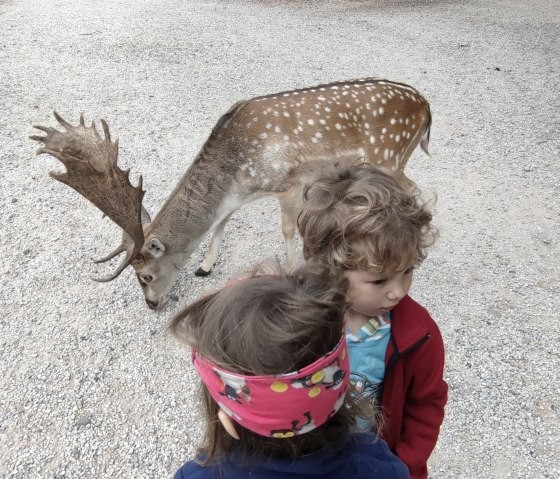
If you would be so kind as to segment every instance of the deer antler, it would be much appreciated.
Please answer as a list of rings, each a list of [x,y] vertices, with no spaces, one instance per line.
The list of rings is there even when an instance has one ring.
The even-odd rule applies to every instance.
[[[118,148],[118,138],[112,143],[108,126],[105,120],[101,119],[105,139],[100,138],[93,121],[91,127],[86,127],[81,114],[78,126],[72,126],[54,111],[55,119],[65,128],[67,132],[61,132],[53,128],[41,126],[33,126],[46,133],[46,136],[30,136],[31,139],[41,142],[45,145],[37,150],[37,154],[49,154],[62,162],[68,170],[64,173],[48,172],[51,177],[68,185],[90,201],[121,228],[132,241],[125,241],[112,253],[98,262],[107,261],[123,251],[127,252],[126,256],[112,276],[92,280],[105,282],[116,278],[140,251],[144,242],[141,219],[142,201],[144,193],[142,189],[142,177],[140,177],[138,186],[133,188],[129,178],[129,170],[122,170],[117,166]]]

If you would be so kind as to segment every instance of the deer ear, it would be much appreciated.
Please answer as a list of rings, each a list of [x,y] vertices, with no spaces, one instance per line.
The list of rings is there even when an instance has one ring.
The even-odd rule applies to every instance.
[[[145,248],[146,248],[146,252],[154,258],[158,258],[163,256],[165,253],[165,247],[158,238],[153,238],[148,241],[148,242]]]

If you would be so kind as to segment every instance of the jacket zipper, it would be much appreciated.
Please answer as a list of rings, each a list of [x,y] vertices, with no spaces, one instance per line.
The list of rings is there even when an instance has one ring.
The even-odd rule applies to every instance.
[[[404,351],[402,353],[398,350],[396,342],[393,335],[391,335],[391,340],[394,350],[392,355],[388,362],[387,366],[385,370],[385,375],[395,363],[404,356],[414,351],[428,340],[429,340],[431,336],[429,332],[426,335],[414,344]]]

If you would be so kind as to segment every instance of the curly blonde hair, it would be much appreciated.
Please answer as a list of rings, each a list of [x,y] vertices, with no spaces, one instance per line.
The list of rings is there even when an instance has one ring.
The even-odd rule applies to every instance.
[[[438,234],[437,230],[431,223],[432,217],[428,203],[421,200],[418,191],[408,192],[402,189],[395,179],[372,165],[364,165],[349,167],[335,165],[331,171],[323,174],[305,189],[303,207],[298,219],[298,229],[303,240],[304,258],[324,262],[334,271],[365,270],[370,271],[399,270],[407,265],[420,263],[425,259],[428,247],[434,243]]]

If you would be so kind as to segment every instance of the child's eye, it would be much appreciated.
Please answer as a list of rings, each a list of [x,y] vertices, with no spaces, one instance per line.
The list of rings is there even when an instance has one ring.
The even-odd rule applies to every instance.
[[[386,279],[380,279],[378,280],[368,281],[369,284],[378,285],[383,285],[386,281]]]
[[[415,267],[411,267],[407,269],[404,273],[406,275],[410,274],[414,271]]]

